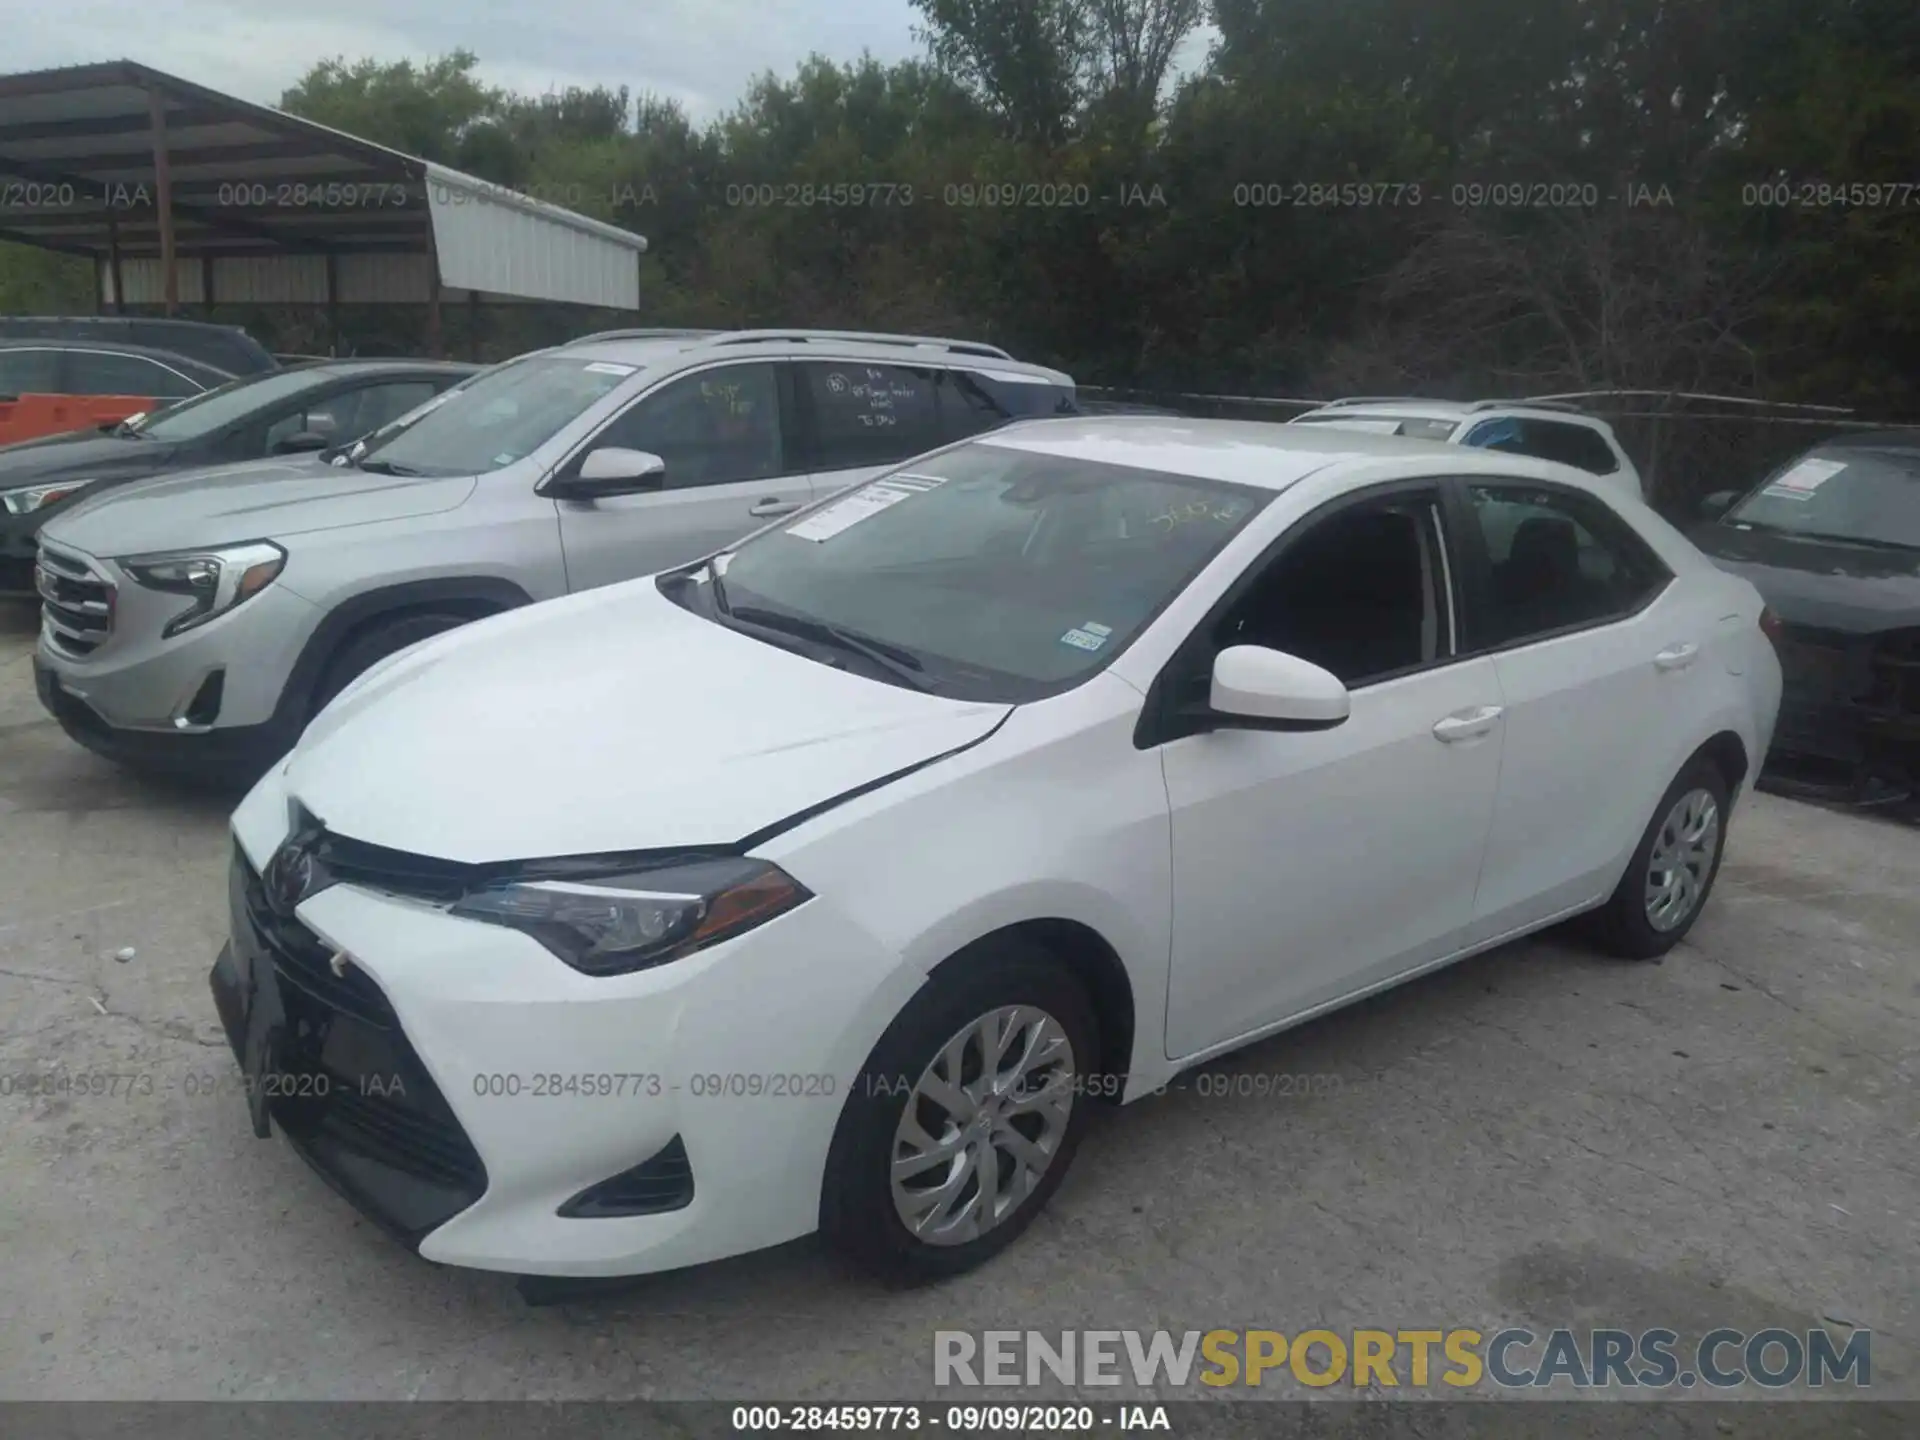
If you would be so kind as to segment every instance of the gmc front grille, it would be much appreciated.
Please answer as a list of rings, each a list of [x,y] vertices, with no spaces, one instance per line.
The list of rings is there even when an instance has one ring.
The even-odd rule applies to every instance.
[[[116,587],[83,556],[42,542],[35,570],[35,588],[43,603],[43,624],[52,647],[74,658],[83,658],[94,652],[112,633],[115,614]]]

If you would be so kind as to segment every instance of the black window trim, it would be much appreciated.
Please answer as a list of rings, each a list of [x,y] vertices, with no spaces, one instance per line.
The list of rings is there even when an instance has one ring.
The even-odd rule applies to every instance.
[[[1624,538],[1629,546],[1638,550],[1659,578],[1634,606],[1586,621],[1531,634],[1494,645],[1478,645],[1460,650],[1460,658],[1495,656],[1628,622],[1641,615],[1666,594],[1678,577],[1650,543],[1600,495],[1575,485],[1514,475],[1466,475],[1444,477],[1449,503],[1456,517],[1449,522],[1464,550],[1461,563],[1464,596],[1462,642],[1471,642],[1490,630],[1492,563],[1468,493],[1471,488],[1508,488],[1548,492],[1572,499],[1576,505],[1605,517],[1601,529],[1613,534],[1597,533],[1594,538],[1610,545]]]
[[[779,446],[779,468],[776,473],[751,480],[728,481],[717,484],[773,483],[807,476],[810,472],[796,440],[794,420],[794,396],[799,387],[794,382],[790,362],[783,358],[760,355],[724,357],[679,369],[659,377],[598,426],[535,482],[534,493],[544,496],[551,481],[572,477],[606,432],[642,404],[670,386],[695,375],[726,368],[756,365],[773,368],[776,397],[776,436]],[[687,492],[715,488],[711,485],[683,487]],[[644,494],[669,494],[673,486]]]
[[[1213,627],[1247,594],[1270,567],[1324,521],[1345,510],[1386,499],[1421,496],[1431,499],[1438,524],[1444,601],[1448,609],[1438,637],[1443,652],[1432,660],[1375,676],[1348,688],[1352,694],[1439,670],[1475,657],[1460,651],[1463,566],[1457,547],[1458,512],[1446,476],[1424,476],[1381,482],[1331,498],[1295,520],[1244,568],[1176,649],[1150,685],[1134,734],[1134,748],[1145,751],[1208,729],[1196,718],[1180,714],[1178,696],[1181,680],[1191,675]]]

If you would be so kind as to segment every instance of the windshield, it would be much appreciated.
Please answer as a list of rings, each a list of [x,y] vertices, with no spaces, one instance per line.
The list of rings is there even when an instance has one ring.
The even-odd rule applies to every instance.
[[[384,439],[377,435],[357,459],[406,474],[451,476],[487,473],[517,461],[545,443],[592,404],[638,371],[637,366],[554,356],[539,356],[506,363],[450,390]]]
[[[736,619],[795,617],[833,627],[860,642],[905,656],[926,689],[958,698],[1016,703],[1067,690],[1110,662],[1266,502],[1268,494],[1256,489],[1029,452],[983,441],[924,458],[742,545],[723,561],[725,602]]]
[[[1820,538],[1920,549],[1920,451],[1847,448],[1818,450],[1780,469],[1729,513],[1726,522],[1738,526]]]
[[[326,373],[307,369],[273,371],[236,380],[154,412],[128,427],[135,433],[164,442],[190,441],[201,438],[247,418],[262,408],[297,395],[330,379]]]

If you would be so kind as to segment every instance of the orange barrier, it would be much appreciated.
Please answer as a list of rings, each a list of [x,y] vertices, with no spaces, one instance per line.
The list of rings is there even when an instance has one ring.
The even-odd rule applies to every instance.
[[[0,446],[43,436],[111,424],[156,407],[159,402],[150,397],[46,394],[28,393],[11,400],[0,400]]]

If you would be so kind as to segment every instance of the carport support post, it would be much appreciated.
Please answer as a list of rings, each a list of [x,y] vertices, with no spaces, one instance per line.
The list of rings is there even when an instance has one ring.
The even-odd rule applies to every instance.
[[[178,281],[175,265],[175,242],[164,99],[156,88],[148,91],[155,178],[155,194],[163,275],[165,314],[173,317],[178,307]]]
[[[116,314],[125,314],[125,295],[117,221],[110,208],[107,217],[109,244],[109,271],[113,293],[113,309]]]
[[[202,257],[201,265],[202,277],[202,301],[204,313],[210,321],[213,317],[215,308],[214,273],[214,259],[210,254]]]
[[[326,302],[329,337],[329,354],[335,357],[340,356],[341,334],[339,303],[338,254],[330,250],[325,256]]]

